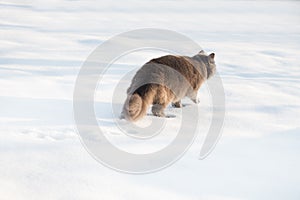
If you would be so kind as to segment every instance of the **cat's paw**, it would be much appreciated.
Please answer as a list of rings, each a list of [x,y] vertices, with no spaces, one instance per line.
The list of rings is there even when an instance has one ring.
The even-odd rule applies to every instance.
[[[191,100],[196,104],[199,104],[200,102],[200,98],[198,97],[194,99]]]
[[[163,117],[163,118],[167,116],[162,112],[155,112],[157,113],[153,113],[153,115],[159,117]]]
[[[183,105],[179,102],[174,102],[176,103],[172,103],[172,107],[179,108],[183,107],[181,106]]]

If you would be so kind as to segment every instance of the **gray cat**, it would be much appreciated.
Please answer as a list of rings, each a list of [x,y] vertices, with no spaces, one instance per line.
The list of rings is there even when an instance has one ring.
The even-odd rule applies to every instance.
[[[153,59],[143,65],[141,69],[139,69],[133,78],[130,86],[127,91],[127,98],[123,107],[121,118],[131,121],[136,121],[146,115],[147,110],[151,104],[152,106],[152,112],[155,116],[164,117],[164,110],[170,102],[175,107],[181,107],[181,99],[188,96],[193,102],[198,103],[197,94],[198,90],[204,81],[215,75],[216,67],[214,59],[215,54],[206,55],[203,50],[193,57],[183,56],[168,55]]]

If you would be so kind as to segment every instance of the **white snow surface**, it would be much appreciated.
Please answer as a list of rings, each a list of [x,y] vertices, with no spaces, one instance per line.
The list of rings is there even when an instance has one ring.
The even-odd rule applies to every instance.
[[[49,0],[19,1],[0,1],[0,182],[0,199],[105,199],[110,200],[161,199],[200,200],[289,199],[300,199],[300,122],[300,1],[146,1]],[[191,147],[181,159],[169,167],[156,173],[140,175],[134,175],[117,172],[104,166],[95,160],[84,148],[76,131],[73,118],[72,102],[74,85],[79,69],[89,54],[104,41],[117,34],[139,28],[161,28],[173,30],[183,34],[194,40],[207,52],[215,52],[218,71],[224,84],[226,103],[226,116],[222,136],[212,153],[202,161],[198,159],[200,149],[210,124],[212,107],[209,92],[206,85],[198,91],[201,101],[199,105],[200,114],[199,135]],[[157,150],[168,144],[175,135],[173,123],[180,117],[180,110],[167,109],[167,113],[175,114],[177,118],[168,120],[171,126],[167,126],[163,137],[149,144],[145,141],[136,145],[119,133],[110,110],[111,96],[115,83],[129,70],[138,68],[148,60],[167,53],[158,51],[140,51],[123,57],[115,62],[116,70],[108,70],[102,83],[104,90],[95,94],[95,110],[99,124],[114,144],[130,152],[149,152]],[[186,99],[187,105],[192,103]]]

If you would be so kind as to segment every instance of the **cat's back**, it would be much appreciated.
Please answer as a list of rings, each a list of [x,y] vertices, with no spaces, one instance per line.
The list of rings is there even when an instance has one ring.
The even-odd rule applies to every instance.
[[[169,67],[176,70],[178,72],[183,75],[187,78],[190,78],[193,73],[194,75],[195,71],[193,64],[186,59],[185,56],[170,55],[166,55],[158,58],[155,58],[151,60],[146,64],[148,65],[155,64],[159,64],[161,68],[164,68]]]

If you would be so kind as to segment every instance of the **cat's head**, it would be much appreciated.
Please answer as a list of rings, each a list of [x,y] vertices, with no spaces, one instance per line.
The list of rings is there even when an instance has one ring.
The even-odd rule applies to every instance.
[[[214,75],[216,71],[216,66],[214,58],[215,58],[215,54],[213,53],[212,53],[208,55],[202,50],[195,56],[197,56],[199,60],[199,57],[201,61],[205,64],[207,71],[207,79],[208,79]]]

